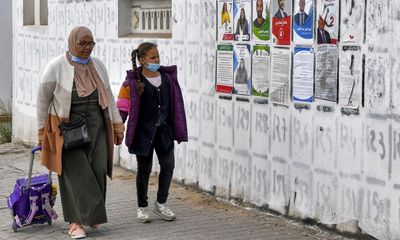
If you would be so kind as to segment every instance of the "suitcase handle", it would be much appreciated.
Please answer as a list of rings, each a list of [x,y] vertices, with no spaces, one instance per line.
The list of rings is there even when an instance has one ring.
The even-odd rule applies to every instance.
[[[40,146],[37,146],[31,149],[31,153],[34,154],[36,151],[41,150],[42,150],[42,146],[38,145]]]
[[[29,166],[28,177],[26,190],[28,190],[30,189],[31,181],[32,171],[34,160],[34,156],[36,151],[42,150],[42,146],[37,146],[31,149],[31,157]],[[51,171],[49,171],[48,183],[52,182],[51,181]]]

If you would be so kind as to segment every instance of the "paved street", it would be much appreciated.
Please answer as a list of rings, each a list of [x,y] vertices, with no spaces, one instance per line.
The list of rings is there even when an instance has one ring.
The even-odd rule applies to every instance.
[[[177,184],[173,184],[170,195],[169,205],[177,215],[177,220],[173,222],[166,222],[160,219],[156,215],[152,214],[153,221],[149,224],[141,224],[136,221],[136,206],[134,182],[135,174],[117,167],[114,171],[114,179],[108,182],[107,203],[108,223],[103,225],[97,230],[88,230],[88,239],[219,239],[264,239],[279,240],[328,239],[346,239],[340,236],[322,231],[314,227],[306,226],[296,222],[267,214],[263,214],[243,209],[228,203],[220,202],[209,196],[204,195],[184,186]],[[30,156],[29,150],[21,146],[9,145],[0,145],[0,239],[69,239],[67,232],[67,223],[63,222],[60,199],[58,197],[55,209],[60,216],[58,220],[54,221],[52,226],[44,225],[29,226],[14,233],[11,228],[11,218],[6,203],[6,198],[10,193],[18,176],[26,176]],[[150,188],[150,202],[154,202],[156,191],[156,179],[152,178]],[[37,159],[34,168],[34,172],[46,172]]]

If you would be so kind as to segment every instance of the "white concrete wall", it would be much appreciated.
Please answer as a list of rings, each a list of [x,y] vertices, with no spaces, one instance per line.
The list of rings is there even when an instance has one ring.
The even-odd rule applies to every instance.
[[[11,104],[11,97],[12,75],[12,39],[13,41],[12,32],[12,0],[6,0],[1,3],[0,12],[0,21],[2,24],[0,35],[0,51],[4,57],[0,58],[0,82],[1,86],[0,91],[0,100],[7,104]],[[4,56],[9,56],[5,58]]]
[[[367,20],[367,28],[371,34],[361,48],[367,59],[377,60],[381,65],[370,63],[365,67],[370,73],[374,66],[379,66],[379,78],[369,78],[372,82],[385,90],[385,94],[360,110],[360,115],[344,116],[336,104],[317,102],[311,104],[311,110],[297,111],[291,103],[288,108],[266,104],[255,104],[253,97],[248,97],[249,102],[238,101],[235,96],[230,100],[222,99],[214,92],[216,51],[216,4],[214,0],[172,0],[173,10],[173,39],[157,39],[162,63],[166,65],[177,64],[186,106],[190,140],[176,147],[176,167],[175,178],[190,183],[198,183],[200,188],[209,191],[216,189],[216,195],[228,198],[240,198],[259,206],[264,206],[276,211],[296,217],[311,218],[326,224],[337,224],[353,220],[354,225],[344,225],[354,231],[356,226],[379,239],[400,239],[400,134],[398,84],[399,48],[397,42],[399,19],[394,16],[400,8],[398,1],[367,0],[368,6],[373,6],[367,13],[370,17],[375,9],[386,9],[372,22]],[[22,27],[22,0],[13,1],[15,70],[14,75],[14,133],[16,138],[28,142],[36,141],[36,128],[35,111],[36,91],[40,74],[49,59],[65,52],[69,30],[76,25],[86,25],[92,29],[97,42],[95,55],[101,58],[108,68],[112,87],[116,94],[125,76],[125,70],[130,68],[130,53],[133,47],[148,39],[136,39],[118,38],[118,4],[117,0],[79,1],[49,0],[49,26],[44,28]],[[136,169],[135,157],[129,154],[124,146],[117,150],[120,164],[129,169]],[[318,111],[316,106],[321,104],[333,106],[333,112]],[[365,87],[368,93],[374,90],[369,85]]]

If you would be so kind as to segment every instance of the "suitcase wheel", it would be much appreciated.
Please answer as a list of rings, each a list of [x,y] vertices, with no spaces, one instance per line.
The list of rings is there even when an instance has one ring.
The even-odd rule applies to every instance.
[[[12,228],[14,232],[17,232],[18,227],[16,223],[14,222],[16,221],[13,221]]]
[[[52,224],[52,220],[51,218],[48,222],[48,225],[51,226]]]

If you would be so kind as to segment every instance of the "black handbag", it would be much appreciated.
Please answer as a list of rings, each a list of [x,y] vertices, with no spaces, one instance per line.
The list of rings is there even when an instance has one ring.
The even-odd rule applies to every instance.
[[[59,118],[54,106],[54,101],[53,103],[53,107],[57,117],[59,123],[59,127],[64,140],[64,146],[63,144],[64,149],[68,150],[71,149],[81,146],[83,146],[91,142],[91,140],[88,134],[86,116],[85,114],[79,114],[81,115],[78,119],[66,123],[62,123]]]

